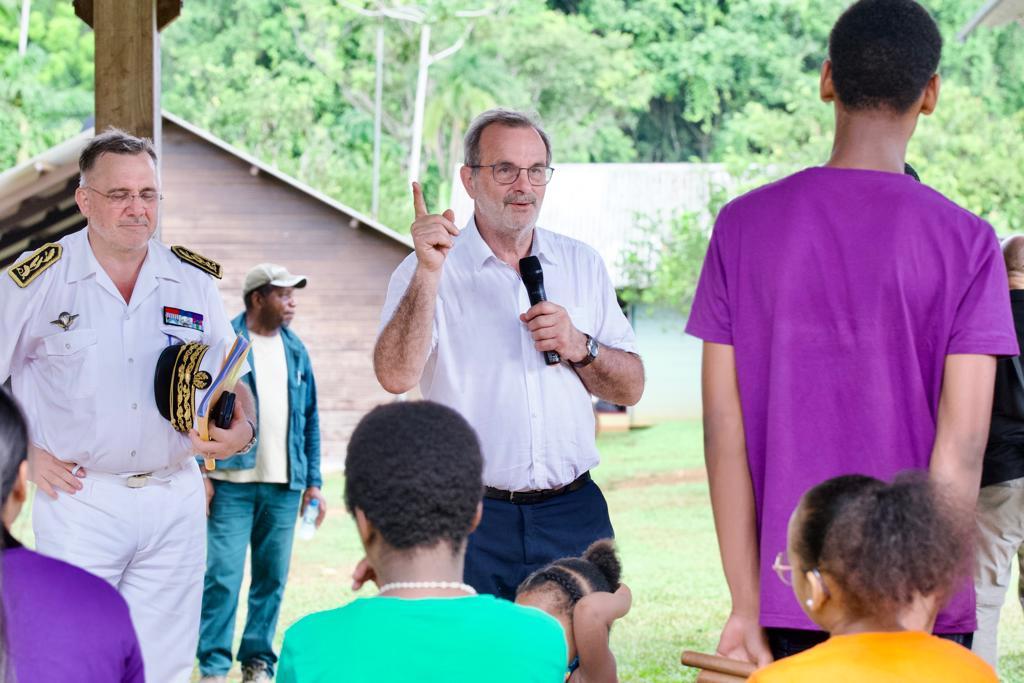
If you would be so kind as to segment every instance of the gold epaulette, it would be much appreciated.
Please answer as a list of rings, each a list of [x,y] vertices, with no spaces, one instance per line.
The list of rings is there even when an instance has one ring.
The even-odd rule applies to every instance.
[[[218,279],[222,279],[223,274],[223,270],[220,264],[193,251],[185,247],[179,245],[175,245],[170,247],[175,256],[187,263],[209,274]]]
[[[62,245],[55,243],[47,243],[20,262],[9,268],[7,272],[15,283],[21,288],[25,288],[48,268],[60,260],[62,253]]]

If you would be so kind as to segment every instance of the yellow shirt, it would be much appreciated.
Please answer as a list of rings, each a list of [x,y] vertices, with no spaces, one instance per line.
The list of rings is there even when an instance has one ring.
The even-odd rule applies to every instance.
[[[952,683],[997,683],[998,679],[993,669],[979,657],[960,645],[922,632],[906,631],[902,632],[868,633],[832,637],[828,641],[802,653],[776,662],[755,672],[747,681],[755,683],[819,683],[823,681],[830,683]]]

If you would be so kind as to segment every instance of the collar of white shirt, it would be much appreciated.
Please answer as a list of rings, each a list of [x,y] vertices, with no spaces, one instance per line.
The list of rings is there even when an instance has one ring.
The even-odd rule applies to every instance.
[[[473,215],[462,230],[456,242],[460,250],[464,250],[465,257],[473,267],[475,272],[479,272],[489,260],[499,261],[491,249],[480,234]],[[530,254],[536,256],[550,265],[557,265],[551,239],[546,230],[535,226]]]
[[[66,274],[66,281],[70,284],[84,279],[99,272],[101,268],[88,240],[88,227],[71,236],[68,240],[67,245],[70,257]],[[140,273],[140,279],[144,275],[176,281],[180,281],[180,275],[175,267],[174,256],[166,249],[151,239],[148,245],[147,255]]]

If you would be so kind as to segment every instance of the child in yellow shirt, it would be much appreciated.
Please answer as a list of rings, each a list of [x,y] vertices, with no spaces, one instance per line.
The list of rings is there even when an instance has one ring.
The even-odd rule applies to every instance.
[[[877,683],[996,683],[997,678],[991,666],[962,646],[921,631],[905,630],[908,615],[929,603],[933,615],[970,571],[970,517],[953,512],[923,475],[904,474],[889,485],[868,476],[848,475],[829,480],[806,492],[790,519],[788,530],[788,565],[780,553],[774,568],[783,580],[791,584],[796,598],[809,617],[832,636],[827,641],[800,654],[776,662],[755,672],[748,680],[757,683],[838,683],[871,681]]]

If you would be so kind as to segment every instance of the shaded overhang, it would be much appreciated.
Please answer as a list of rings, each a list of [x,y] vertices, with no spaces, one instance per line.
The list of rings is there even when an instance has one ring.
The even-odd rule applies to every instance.
[[[22,252],[33,250],[45,243],[54,241],[85,226],[87,220],[79,213],[74,197],[78,182],[78,156],[94,132],[89,129],[19,165],[0,174],[0,267],[9,264]]]

